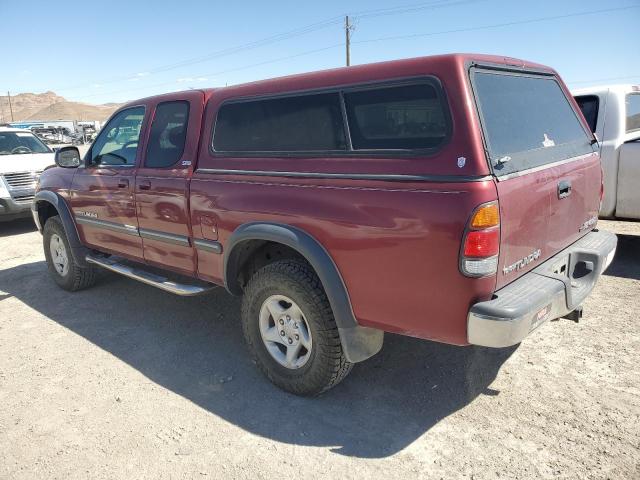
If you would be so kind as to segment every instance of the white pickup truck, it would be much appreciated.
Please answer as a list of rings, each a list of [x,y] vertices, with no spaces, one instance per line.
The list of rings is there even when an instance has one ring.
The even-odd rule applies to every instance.
[[[628,219],[640,219],[640,86],[623,85],[584,88],[572,92],[590,127],[599,140],[602,165],[604,173],[604,195],[600,210],[600,217]]]

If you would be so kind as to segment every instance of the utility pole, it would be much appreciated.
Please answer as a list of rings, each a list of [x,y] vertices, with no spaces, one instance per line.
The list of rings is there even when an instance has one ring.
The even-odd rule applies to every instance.
[[[11,117],[11,121],[13,122],[14,120],[12,108],[11,101],[10,92],[8,91],[7,93],[9,105]]]
[[[349,15],[345,16],[345,31],[346,43],[345,41],[346,49],[346,66],[350,66],[350,36],[352,28],[352,26],[349,22]]]

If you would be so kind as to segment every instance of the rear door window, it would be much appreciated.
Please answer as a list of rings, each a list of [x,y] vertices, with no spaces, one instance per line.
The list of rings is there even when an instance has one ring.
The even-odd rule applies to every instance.
[[[598,96],[594,95],[585,95],[581,96],[575,96],[576,101],[584,116],[592,132],[596,132],[598,112],[599,110],[599,100]]]
[[[164,168],[172,166],[180,160],[184,151],[189,113],[189,103],[185,101],[161,102],[156,108],[148,143],[145,161],[145,166],[152,168]]]
[[[636,131],[640,131],[640,94],[628,94],[626,97],[626,131],[627,133]]]
[[[339,96],[338,92],[332,93],[301,95],[279,98],[245,101],[223,104],[219,110],[214,133],[213,144],[214,150],[220,152],[304,152],[346,150],[346,143]]]
[[[445,107],[435,88],[428,84],[415,84],[381,88],[376,88],[344,93],[345,104],[353,150],[402,150],[431,149],[440,146],[446,140],[448,123],[445,114]]]
[[[497,175],[510,174],[593,152],[590,137],[556,80],[549,76],[515,74],[477,70],[472,73],[472,80],[490,160]]]

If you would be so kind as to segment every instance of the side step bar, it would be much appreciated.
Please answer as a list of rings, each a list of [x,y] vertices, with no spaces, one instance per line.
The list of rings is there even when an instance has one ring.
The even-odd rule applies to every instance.
[[[86,259],[88,263],[93,264],[114,272],[139,281],[146,284],[159,288],[168,292],[182,296],[194,296],[206,293],[217,287],[215,285],[203,286],[192,284],[184,284],[175,282],[164,277],[120,262],[120,259],[112,257],[100,257],[87,254]]]

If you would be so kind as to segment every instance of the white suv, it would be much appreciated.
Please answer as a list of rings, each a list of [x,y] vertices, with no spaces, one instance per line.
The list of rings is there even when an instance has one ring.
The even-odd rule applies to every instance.
[[[11,220],[17,218],[30,216],[30,206],[35,193],[36,182],[41,172],[47,167],[54,164],[54,154],[52,150],[28,130],[13,128],[0,127],[0,221]]]

